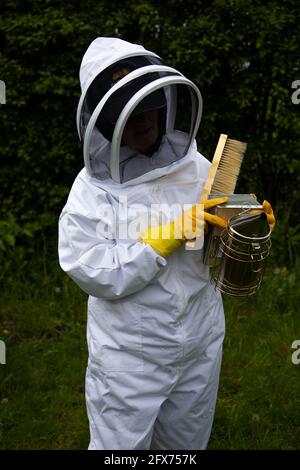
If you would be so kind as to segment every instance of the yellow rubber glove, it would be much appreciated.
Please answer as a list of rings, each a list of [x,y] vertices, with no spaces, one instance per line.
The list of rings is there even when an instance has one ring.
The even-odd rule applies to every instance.
[[[274,213],[271,205],[268,201],[264,200],[262,204],[263,209],[262,210],[257,210],[255,209],[250,212],[253,213],[258,213],[263,211],[266,214],[269,225],[272,231],[274,231],[276,223],[276,221]]]
[[[262,205],[263,207],[263,211],[266,213],[268,222],[272,231],[274,231],[276,223],[276,221],[274,213],[271,205],[268,201],[264,200]]]
[[[188,240],[192,240],[201,235],[205,229],[205,224],[208,223],[213,225],[217,225],[222,228],[226,228],[227,224],[225,220],[218,216],[208,213],[207,210],[220,204],[227,202],[230,199],[227,197],[223,197],[204,201],[194,205],[189,209],[185,211],[177,218],[170,223],[154,227],[148,227],[141,235],[141,242],[149,244],[154,250],[162,256],[166,257],[181,246]]]

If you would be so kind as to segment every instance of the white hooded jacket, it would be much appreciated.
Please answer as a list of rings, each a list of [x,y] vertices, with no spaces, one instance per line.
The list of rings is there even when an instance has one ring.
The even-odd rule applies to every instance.
[[[139,241],[139,223],[147,208],[154,204],[172,205],[169,220],[178,215],[184,205],[197,203],[209,169],[209,162],[198,152],[194,138],[184,156],[181,150],[186,148],[186,138],[182,132],[172,129],[169,134],[167,130],[159,150],[151,157],[140,155],[130,156],[127,149],[120,149],[120,165],[129,176],[121,183],[113,180],[110,173],[109,154],[111,143],[100,139],[100,133],[96,129],[91,141],[89,157],[93,164],[81,171],[75,180],[59,220],[59,258],[62,269],[89,295],[88,308],[88,329],[89,363],[87,373],[86,392],[91,434],[90,448],[130,449],[147,448],[156,435],[156,446],[163,448],[205,448],[210,434],[218,382],[224,326],[222,300],[210,280],[209,268],[202,264],[203,250],[187,250],[184,245],[165,259],[154,251],[150,246]],[[98,71],[125,54],[145,53],[144,48],[116,39],[99,37],[91,45],[82,61],[80,76],[83,94]],[[175,421],[163,431],[163,424],[158,428],[159,410],[180,381],[185,382],[188,401],[195,404],[188,417],[189,423],[182,426]],[[194,366],[193,385],[183,380],[184,368],[193,362]],[[172,413],[173,420],[186,401],[182,395]],[[135,172],[136,166],[143,169],[143,161],[146,165],[145,172]],[[120,226],[124,228],[127,237],[120,237]],[[169,164],[168,157],[174,151],[177,158],[171,156]],[[134,234],[127,234],[130,225]],[[155,156],[160,163],[156,168]]]

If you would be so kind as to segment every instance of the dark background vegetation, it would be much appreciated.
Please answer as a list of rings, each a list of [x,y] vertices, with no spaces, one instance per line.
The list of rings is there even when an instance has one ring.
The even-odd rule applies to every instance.
[[[273,250],[265,280],[259,295],[250,303],[227,303],[228,330],[219,403],[211,445],[218,448],[297,448],[299,441],[299,369],[290,362],[290,342],[300,337],[299,318],[299,267],[297,259],[300,241],[300,106],[292,103],[292,82],[300,79],[300,9],[297,0],[268,1],[224,0],[205,1],[179,0],[154,1],[73,0],[7,0],[0,5],[0,79],[6,83],[6,105],[0,105],[0,257],[1,265],[0,336],[7,344],[7,366],[0,366],[0,448],[85,448],[88,440],[83,399],[85,352],[85,296],[60,272],[57,262],[57,220],[75,176],[83,165],[82,152],[76,131],[75,117],[80,91],[78,75],[81,59],[90,42],[98,36],[117,36],[128,41],[140,43],[159,54],[168,64],[177,68],[198,85],[204,100],[203,118],[197,138],[199,150],[211,160],[220,132],[249,143],[239,182],[238,192],[255,192],[259,199],[268,198],[276,212],[278,222],[273,238]],[[246,362],[249,367],[247,374],[242,373]],[[283,396],[289,396],[287,404],[281,402]]]

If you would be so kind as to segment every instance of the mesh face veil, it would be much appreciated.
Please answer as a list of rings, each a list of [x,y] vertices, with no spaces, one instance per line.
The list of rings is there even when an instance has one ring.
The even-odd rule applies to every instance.
[[[135,50],[119,53],[108,61],[101,62],[98,57],[94,57],[94,70],[85,81],[77,112],[77,127],[80,138],[83,142],[84,160],[87,172],[91,175],[102,180],[111,179],[118,183],[123,183],[146,173],[154,169],[166,166],[184,157],[193,141],[200,123],[202,111],[202,99],[199,89],[178,71],[164,64],[158,56],[145,50],[136,50],[136,46],[126,43]]]

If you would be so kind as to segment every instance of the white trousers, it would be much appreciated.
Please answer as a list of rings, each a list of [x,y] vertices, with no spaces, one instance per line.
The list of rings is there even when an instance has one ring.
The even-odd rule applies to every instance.
[[[221,362],[223,335],[214,339],[200,356],[196,354],[173,367],[161,367],[146,361],[143,372],[102,372],[99,366],[89,363],[86,376],[86,399],[91,438],[89,448],[91,450],[100,449],[104,450],[117,449],[121,450],[158,449],[173,450],[178,449],[191,450],[206,449],[211,431],[217,395]]]

